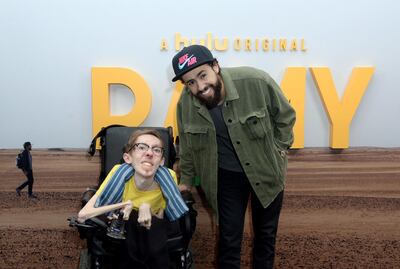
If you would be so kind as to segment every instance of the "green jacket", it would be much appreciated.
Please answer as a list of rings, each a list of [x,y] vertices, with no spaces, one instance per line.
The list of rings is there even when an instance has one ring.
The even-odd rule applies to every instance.
[[[293,141],[292,129],[295,122],[295,112],[273,79],[266,73],[260,70],[248,67],[239,67],[235,68],[221,68],[221,74],[224,84],[226,95],[222,110],[224,120],[227,126],[231,140],[240,162],[248,178],[253,189],[263,206],[267,207],[284,187],[287,163],[286,151],[291,145]],[[186,87],[183,91],[177,106],[177,119],[180,143],[180,158],[181,184],[193,185],[194,176],[200,176],[201,186],[211,207],[217,212],[217,176],[218,164],[216,135],[213,121],[207,108],[200,103],[191,93]]]

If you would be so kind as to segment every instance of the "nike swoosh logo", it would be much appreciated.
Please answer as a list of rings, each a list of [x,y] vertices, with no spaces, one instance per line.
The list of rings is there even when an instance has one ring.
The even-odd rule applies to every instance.
[[[191,55],[190,57],[185,60],[182,64],[178,64],[178,67],[180,70],[184,68],[184,67],[187,63],[194,55]]]

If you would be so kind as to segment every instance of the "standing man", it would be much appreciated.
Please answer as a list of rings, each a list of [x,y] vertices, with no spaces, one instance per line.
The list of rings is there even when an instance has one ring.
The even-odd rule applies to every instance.
[[[254,233],[253,256],[253,268],[273,268],[277,228],[282,202],[287,163],[286,153],[293,141],[292,129],[295,122],[295,112],[276,83],[266,72],[250,67],[221,68],[217,61],[206,47],[199,45],[192,45],[181,50],[172,60],[175,76],[172,81],[180,80],[185,86],[177,106],[177,116],[180,144],[181,190],[191,188],[194,177],[199,175],[202,188],[210,205],[216,213],[219,225],[218,260],[218,268],[240,268],[240,255],[244,224],[244,218],[248,200],[250,195],[252,206],[252,220]]]
[[[32,199],[36,199],[39,198],[35,195],[34,195],[32,191],[34,179],[33,175],[32,164],[32,157],[30,152],[32,148],[32,146],[30,142],[25,142],[23,145],[24,149],[22,153],[22,164],[23,162],[22,170],[25,175],[28,179],[18,187],[16,188],[16,192],[18,196],[21,196],[21,190],[27,186],[28,184],[28,197]]]

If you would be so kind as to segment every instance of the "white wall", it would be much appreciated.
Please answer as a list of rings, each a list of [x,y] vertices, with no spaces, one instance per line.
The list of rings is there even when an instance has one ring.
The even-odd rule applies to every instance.
[[[189,38],[204,38],[209,31],[219,37],[236,38],[291,37],[304,38],[308,49],[307,53],[273,52],[236,52],[231,47],[227,52],[214,52],[222,66],[250,65],[267,71],[280,83],[286,68],[290,66],[327,66],[331,69],[339,95],[343,93],[353,66],[371,65],[377,68],[353,120],[350,130],[350,146],[369,146],[398,147],[400,135],[399,119],[400,111],[400,96],[396,69],[399,63],[398,48],[400,34],[397,28],[400,24],[400,4],[395,0],[349,1],[294,1],[213,1],[209,0],[197,1],[113,1],[85,0],[55,1],[47,0],[25,1],[20,0],[2,1],[0,11],[0,148],[18,148],[26,140],[31,140],[35,148],[62,147],[86,148],[91,140],[91,68],[95,66],[120,67],[130,68],[141,74],[147,82],[153,93],[153,103],[151,112],[143,125],[162,126],[164,121],[174,85],[170,80],[174,74],[169,62],[175,53],[173,49],[174,34],[178,32]],[[310,73],[307,73],[305,124],[305,147],[316,146],[327,147],[329,142],[329,123]],[[113,97],[113,112],[124,111],[132,103],[124,100],[126,94],[120,93]],[[166,38],[171,48],[166,52],[159,51],[162,38]]]

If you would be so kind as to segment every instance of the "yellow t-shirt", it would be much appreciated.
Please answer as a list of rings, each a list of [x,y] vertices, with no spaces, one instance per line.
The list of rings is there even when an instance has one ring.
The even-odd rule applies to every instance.
[[[123,201],[131,200],[133,205],[133,209],[138,210],[139,206],[143,203],[147,203],[151,206],[152,213],[156,214],[160,209],[165,209],[166,205],[166,202],[160,188],[154,190],[144,191],[137,189],[134,179],[132,176],[125,184],[123,193],[122,200]],[[115,165],[109,173],[99,188],[96,193],[99,197],[102,192],[120,165]],[[169,170],[174,180],[176,184],[177,182],[176,173],[170,169]]]

